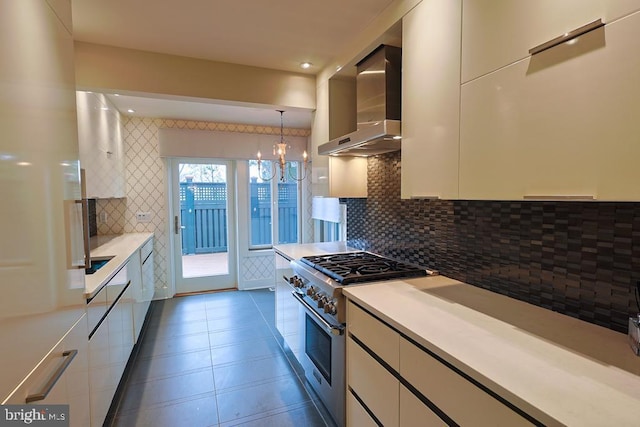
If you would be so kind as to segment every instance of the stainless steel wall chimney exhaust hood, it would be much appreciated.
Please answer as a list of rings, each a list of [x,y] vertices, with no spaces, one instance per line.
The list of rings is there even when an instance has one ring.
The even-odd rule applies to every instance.
[[[401,106],[401,49],[397,47],[382,45],[357,64],[356,90],[357,102],[357,130],[348,134],[332,140],[318,147],[318,155],[367,156],[400,150],[401,126],[400,116]]]

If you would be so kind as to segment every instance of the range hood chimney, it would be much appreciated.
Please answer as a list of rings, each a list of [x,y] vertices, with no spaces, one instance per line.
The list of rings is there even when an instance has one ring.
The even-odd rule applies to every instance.
[[[375,155],[400,150],[401,124],[401,49],[397,47],[382,45],[357,64],[356,90],[357,116],[357,130],[348,134],[332,140],[318,147],[318,155],[365,156]]]

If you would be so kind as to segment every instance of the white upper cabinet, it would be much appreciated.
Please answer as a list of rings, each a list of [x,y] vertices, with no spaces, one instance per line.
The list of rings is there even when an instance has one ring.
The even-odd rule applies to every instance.
[[[460,76],[461,0],[424,0],[403,18],[402,123],[402,153],[401,188],[402,198],[433,198],[454,199],[458,197],[459,110],[460,106]]]
[[[80,195],[76,117],[73,38],[65,24],[70,22],[70,15],[59,17],[46,2],[37,0],[0,0],[0,135],[0,197],[2,204],[0,211],[0,282],[2,289],[0,304],[0,340],[2,347],[0,370],[0,402],[7,399],[85,313],[84,294],[84,271],[73,265],[77,258],[71,254],[81,247],[81,218],[75,202]]]
[[[125,196],[124,162],[121,117],[114,105],[102,94],[87,92],[77,92],[78,127],[80,156],[81,165],[86,170],[87,198],[121,198]]]
[[[367,175],[367,159],[362,157],[329,157],[329,197],[357,198],[364,198],[368,196]]]
[[[464,199],[502,199],[553,198],[611,200],[640,200],[640,168],[636,165],[640,155],[640,84],[640,13],[636,13],[581,36],[573,42],[559,45],[463,85],[461,97],[460,197]]]
[[[640,2],[636,0],[534,0],[464,0],[463,10],[462,67],[462,83],[466,82],[528,57],[529,49],[571,31],[597,19],[602,19],[605,23],[609,23],[640,9]]]

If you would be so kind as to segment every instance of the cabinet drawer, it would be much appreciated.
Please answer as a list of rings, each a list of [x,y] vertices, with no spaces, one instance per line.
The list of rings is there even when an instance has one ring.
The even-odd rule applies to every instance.
[[[347,426],[360,427],[377,427],[377,424],[370,416],[362,406],[353,395],[350,391],[347,391],[346,424]]]
[[[87,304],[88,333],[91,333],[96,327],[105,314],[108,308],[107,301],[106,289],[102,288]]]
[[[419,348],[403,338],[400,342],[400,356],[401,376],[405,379],[453,420],[462,426],[468,425],[476,427],[489,426],[493,427],[502,426],[509,427],[533,425],[508,407],[484,391]]]
[[[396,371],[399,369],[399,334],[353,303],[349,302],[347,308],[347,319],[348,331],[380,357]]]
[[[86,320],[83,315],[56,346],[41,362],[5,403],[9,404],[24,405],[28,397],[45,392],[49,383],[53,379],[53,385],[43,399],[30,402],[34,405],[69,405],[69,418],[71,427],[83,427],[89,424],[89,382],[88,378],[87,327]]]
[[[354,341],[350,337],[347,341],[347,384],[359,397],[368,408],[380,421],[386,427],[398,426],[399,396],[399,381]]]
[[[112,306],[122,292],[123,292],[129,281],[128,268],[128,261],[107,283],[104,288],[106,290],[107,300],[107,304],[109,307]]]
[[[140,259],[142,260],[143,264],[147,259],[153,250],[153,239],[149,239],[149,241],[143,245],[140,249]]]
[[[428,426],[432,427],[443,426],[443,427],[448,425],[441,419],[413,394],[405,387],[401,384],[400,389],[400,427],[419,427]]]

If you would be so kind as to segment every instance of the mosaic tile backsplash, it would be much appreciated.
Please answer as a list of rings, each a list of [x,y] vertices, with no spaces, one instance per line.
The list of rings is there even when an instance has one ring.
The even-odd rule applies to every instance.
[[[477,286],[621,332],[626,333],[629,316],[638,313],[634,292],[635,282],[640,279],[640,203],[618,202],[574,202],[400,200],[400,156],[398,152],[370,158],[368,164],[368,199],[342,199],[347,205],[348,240],[351,245],[405,261],[439,270],[441,274]]]

